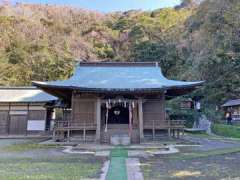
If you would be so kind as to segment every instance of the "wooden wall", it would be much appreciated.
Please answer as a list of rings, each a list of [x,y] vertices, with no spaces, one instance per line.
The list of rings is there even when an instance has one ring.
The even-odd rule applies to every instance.
[[[9,134],[14,135],[22,135],[27,134],[27,115],[10,115],[9,130]]]
[[[96,108],[95,102],[96,104],[96,98],[92,97],[84,97],[77,95],[73,94],[72,101],[72,117],[71,122],[81,126],[88,126],[96,125],[96,118],[95,114]]]
[[[163,96],[162,98],[158,99],[145,99],[143,105],[143,127],[146,128],[150,128],[154,126],[157,127],[164,126],[165,124],[165,105],[164,107],[165,101]]]
[[[43,104],[32,104],[28,105],[27,103],[16,104],[8,104],[4,103],[6,104],[0,104],[0,135],[12,134],[15,135],[25,135],[31,132],[41,131],[45,131],[46,117],[46,110],[43,106]]]
[[[7,134],[8,132],[8,123],[9,113],[8,115],[9,111],[5,110],[2,111],[0,111],[0,134]]]

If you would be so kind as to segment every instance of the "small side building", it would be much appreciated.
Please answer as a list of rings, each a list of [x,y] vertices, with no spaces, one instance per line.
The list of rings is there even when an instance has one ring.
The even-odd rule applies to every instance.
[[[34,87],[0,87],[0,135],[24,135],[44,133],[50,130],[51,122],[53,114],[53,109],[51,106],[52,103],[57,100],[57,98],[44,92],[41,90]]]
[[[225,112],[225,113],[230,112],[232,116],[232,120],[236,122],[236,121],[240,122],[240,99],[235,99],[233,100],[229,100],[225,103],[222,106]]]

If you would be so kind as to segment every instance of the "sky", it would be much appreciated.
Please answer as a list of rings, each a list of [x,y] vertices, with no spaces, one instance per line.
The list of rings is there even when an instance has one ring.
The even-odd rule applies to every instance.
[[[152,10],[165,7],[172,7],[179,4],[181,0],[18,0],[14,0],[14,2],[33,3],[49,4],[60,5],[68,5],[92,10],[96,10],[102,12],[123,11],[134,9],[151,10]]]

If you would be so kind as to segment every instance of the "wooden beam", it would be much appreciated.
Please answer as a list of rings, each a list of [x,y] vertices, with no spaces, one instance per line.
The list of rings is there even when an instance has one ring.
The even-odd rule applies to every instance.
[[[96,142],[100,142],[100,138],[101,134],[100,135],[101,131],[101,100],[102,99],[98,98],[95,104],[96,108],[95,109],[96,122],[97,126],[96,133]]]
[[[138,109],[139,123],[139,129],[140,141],[141,143],[141,139],[142,141],[144,137],[143,130],[143,100],[144,99],[140,98],[138,100]]]

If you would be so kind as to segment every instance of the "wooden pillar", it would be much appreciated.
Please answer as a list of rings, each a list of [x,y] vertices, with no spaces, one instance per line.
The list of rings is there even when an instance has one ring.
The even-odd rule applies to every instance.
[[[27,110],[26,123],[26,130],[25,135],[27,136],[28,135],[27,124],[28,126],[29,114],[29,102],[27,105]]]
[[[11,103],[9,103],[8,111],[8,115],[7,119],[8,117],[7,122],[7,132],[9,136],[10,133],[10,119],[11,121],[10,113],[11,107]]]
[[[53,129],[53,134],[52,138],[55,143],[56,140],[56,135],[55,126]]]
[[[152,132],[153,138],[153,142],[155,139],[155,133],[156,135],[155,131],[155,127],[153,127]],[[154,124],[154,126],[155,126],[155,125]]]
[[[139,123],[139,127],[140,141],[144,139],[143,126],[143,100],[141,97],[138,101],[138,111]]]
[[[171,127],[170,118],[167,119],[166,116],[166,109],[165,102],[166,104],[165,99],[165,93],[163,93],[162,96],[163,105],[163,109],[164,121],[166,122],[167,120],[167,124],[168,128],[167,126],[168,130],[167,128],[168,132],[168,138],[171,138]]]
[[[101,125],[101,102],[100,98],[98,98],[95,104],[96,108],[95,109],[96,122],[97,126],[96,131],[96,142],[100,142]]]
[[[67,120],[66,109],[66,108],[63,109],[64,113],[63,111],[64,116],[63,114],[63,120],[66,121],[67,121],[67,142],[70,142],[70,119],[68,118]]]
[[[74,108],[75,100],[75,92],[76,94],[75,89],[73,92],[72,90],[71,101],[71,109],[70,118],[67,119],[67,129],[68,127],[67,132],[67,141],[70,142],[71,134],[71,128],[70,130],[71,126],[71,122],[74,122],[74,116],[75,106]],[[62,120],[66,121],[67,116],[66,115],[64,112],[64,119]]]
[[[67,142],[70,142],[70,131],[69,126],[68,124],[67,137]]]
[[[177,132],[177,137],[179,140],[180,136],[180,129],[178,129]]]
[[[171,127],[170,122],[170,120],[168,120],[168,136],[170,139],[171,135],[171,130],[170,125]],[[173,136],[174,136],[174,135],[173,134]]]
[[[84,124],[83,135],[83,141],[86,142],[86,128]]]

